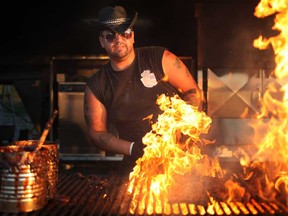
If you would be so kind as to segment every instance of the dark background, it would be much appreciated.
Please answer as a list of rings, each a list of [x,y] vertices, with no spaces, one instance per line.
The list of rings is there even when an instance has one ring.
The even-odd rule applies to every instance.
[[[193,58],[193,74],[195,78],[199,69],[211,68],[214,72],[218,68],[239,68],[243,69],[252,68],[254,72],[262,68],[269,68],[274,67],[274,56],[272,48],[261,51],[253,47],[253,40],[262,34],[266,37],[278,33],[272,30],[274,16],[260,19],[254,16],[255,7],[261,0],[174,0],[158,1],[136,0],[91,0],[71,1],[65,0],[31,1],[8,1],[1,6],[0,17],[0,84],[14,84],[33,122],[38,128],[43,127],[49,117],[51,104],[50,85],[51,59],[63,56],[69,59],[75,56],[100,56],[104,53],[98,42],[97,30],[91,21],[96,18],[99,10],[105,6],[122,5],[129,11],[138,11],[138,21],[135,27],[135,46],[155,45],[164,46],[179,56],[187,56]]]
[[[97,17],[100,8],[111,5],[122,5],[130,11],[138,10],[139,14],[139,19],[135,30],[137,30],[136,39],[136,46],[152,44],[169,46],[176,51],[190,54],[191,50],[191,46],[189,42],[194,38],[193,32],[194,6],[191,2],[187,5],[189,1],[184,1],[180,4],[175,5],[175,1],[167,1],[159,7],[155,6],[152,1],[145,1],[141,0],[137,1],[132,0],[124,1],[102,1],[104,0],[96,1],[87,0],[81,1],[73,1],[61,0],[57,1],[40,2],[36,1],[21,2],[16,5],[12,2],[2,7],[1,24],[2,33],[1,48],[1,55],[61,55],[65,54],[74,55],[92,55],[104,52],[99,46],[95,27],[86,22]]]
[[[87,20],[95,19],[100,8],[110,5],[122,5],[131,11],[137,10],[139,14],[138,22],[135,28],[136,34],[136,46],[151,45],[158,45],[165,46],[178,55],[185,56],[191,56],[198,62],[200,67],[223,67],[228,66],[236,67],[251,66],[267,64],[263,59],[271,54],[264,51],[260,52],[252,46],[253,40],[261,34],[269,34],[274,18],[259,19],[253,15],[255,7],[259,2],[258,0],[168,0],[160,2],[140,0],[104,0],[85,0],[81,1],[55,0],[53,1],[33,1],[17,2],[9,1],[1,6],[1,16],[0,20],[1,34],[0,52],[1,56],[46,56],[69,55],[96,55],[104,53],[98,43],[98,39],[95,27],[87,25]]]

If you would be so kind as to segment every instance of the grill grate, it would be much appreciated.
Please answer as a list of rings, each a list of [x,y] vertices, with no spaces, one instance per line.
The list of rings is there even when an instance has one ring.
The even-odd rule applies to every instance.
[[[74,173],[76,174],[68,175],[60,174],[59,177],[57,194],[54,199],[50,200],[46,206],[37,211],[26,213],[0,213],[4,216],[23,215],[45,216],[43,215],[71,216],[75,215],[79,216],[94,215],[133,215],[128,211],[132,203],[132,196],[127,194],[128,179],[120,176],[97,176],[95,175],[85,176],[80,173]],[[272,203],[258,202],[253,199],[246,203],[236,202],[227,203],[219,202],[213,208],[213,209],[196,204],[184,203],[175,203],[168,206],[169,213],[162,211],[154,206],[152,213],[146,209],[142,212],[138,212],[138,207],[136,202],[135,215],[218,215],[288,215],[288,208],[281,203]]]

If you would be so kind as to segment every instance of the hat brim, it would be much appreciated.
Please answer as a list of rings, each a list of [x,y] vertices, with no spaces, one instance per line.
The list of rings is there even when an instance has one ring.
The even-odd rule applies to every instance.
[[[133,28],[133,27],[136,23],[138,16],[138,12],[135,12],[133,16],[133,20],[132,18],[131,22],[127,22],[120,25],[104,25],[103,23],[99,23],[100,29],[98,30],[102,31],[105,30],[109,30],[116,33],[122,33],[126,31],[128,29]]]

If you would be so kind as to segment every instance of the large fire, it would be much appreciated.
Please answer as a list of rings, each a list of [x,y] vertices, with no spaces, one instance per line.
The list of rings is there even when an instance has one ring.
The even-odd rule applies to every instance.
[[[258,169],[262,170],[265,174],[265,187],[259,188],[259,196],[263,199],[271,201],[284,194],[287,203],[288,171],[288,135],[287,137],[288,124],[287,120],[288,116],[288,84],[287,80],[288,76],[288,0],[262,0],[257,6],[254,15],[259,18],[263,18],[275,14],[273,30],[277,31],[278,35],[268,38],[261,36],[254,41],[254,47],[261,49],[266,49],[271,45],[274,51],[276,66],[274,72],[274,76],[278,79],[278,83],[282,83],[282,86],[276,83],[270,83],[261,100],[261,111],[258,117],[262,119],[261,124],[257,125],[254,125],[255,135],[254,139],[256,147],[255,152],[248,160],[242,160],[242,165],[249,167],[253,170]]]
[[[198,176],[206,175],[211,176],[221,175],[220,167],[215,165],[218,161],[212,161],[205,155],[201,154],[201,146],[211,143],[210,141],[202,139],[200,135],[208,132],[212,120],[203,112],[198,111],[197,108],[187,104],[176,95],[170,98],[162,94],[158,99],[157,103],[163,112],[158,118],[158,121],[152,126],[152,130],[144,136],[143,143],[146,145],[143,157],[137,160],[137,164],[130,176],[130,180],[129,191],[134,193],[135,206],[130,207],[131,213],[135,212],[136,204],[138,205],[138,212],[145,209],[151,209],[152,213],[156,204],[156,209],[160,212],[169,212],[168,206],[169,198],[173,199],[172,194],[174,190],[170,188],[174,185],[177,175],[181,182],[181,176],[192,174]]]
[[[183,215],[187,211],[193,212],[197,205],[198,211],[211,214],[223,214],[222,210],[227,214],[231,214],[231,210],[236,214],[240,214],[239,209],[245,213],[244,203],[254,215],[262,209],[254,209],[257,199],[279,203],[279,199],[287,207],[288,199],[288,137],[287,133],[288,127],[288,81],[288,32],[288,0],[262,0],[255,9],[255,16],[261,18],[275,14],[275,23],[273,27],[279,34],[270,38],[260,37],[254,41],[254,47],[261,49],[266,49],[271,45],[275,53],[275,60],[276,66],[274,75],[279,82],[270,84],[261,99],[261,110],[258,116],[260,124],[254,125],[255,133],[255,142],[251,149],[240,149],[234,152],[235,157],[239,157],[242,172],[233,174],[229,177],[221,167],[219,161],[212,155],[205,154],[205,147],[213,142],[203,139],[201,135],[208,133],[212,120],[203,112],[198,111],[195,107],[187,104],[177,96],[170,98],[162,94],[156,102],[164,113],[159,116],[157,123],[152,125],[152,129],[143,139],[145,146],[143,157],[137,160],[135,167],[129,178],[128,191],[133,197],[129,209],[130,213],[146,214],[169,214],[178,210],[173,210],[173,201],[178,202],[181,209],[181,203],[192,203],[202,198],[192,196],[199,193],[204,198],[204,191],[209,201],[204,205],[185,204],[182,210]],[[198,189],[204,187],[205,191]]]

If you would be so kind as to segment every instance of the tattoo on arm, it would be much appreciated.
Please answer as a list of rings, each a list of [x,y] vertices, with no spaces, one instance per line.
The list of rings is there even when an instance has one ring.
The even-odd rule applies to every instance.
[[[181,68],[181,62],[179,58],[177,56],[174,63],[173,63],[176,68],[179,69]],[[191,76],[190,71],[186,68],[185,72],[186,72],[187,77],[190,77]]]
[[[108,144],[112,138],[113,136],[113,135],[109,133],[105,133],[99,136],[99,143],[103,144],[104,145]]]
[[[198,106],[200,101],[199,101],[200,99],[198,95],[197,97],[197,91],[194,87],[193,89],[191,89],[187,91],[182,95],[182,99],[187,102],[187,103],[192,105],[194,106]]]
[[[191,75],[190,71],[186,68],[186,73],[187,77],[190,77]]]
[[[114,135],[110,133],[105,130],[101,131],[94,131],[97,129],[93,128],[96,126],[97,128],[97,121],[94,120],[92,116],[91,118],[91,111],[89,106],[88,105],[88,100],[85,96],[84,98],[84,115],[87,127],[92,130],[94,135],[92,135],[91,140],[94,143],[98,146],[103,149],[110,148],[108,147],[107,147],[113,140]]]
[[[174,63],[173,62],[174,66],[178,69],[182,67],[181,66],[180,60],[177,56]]]

